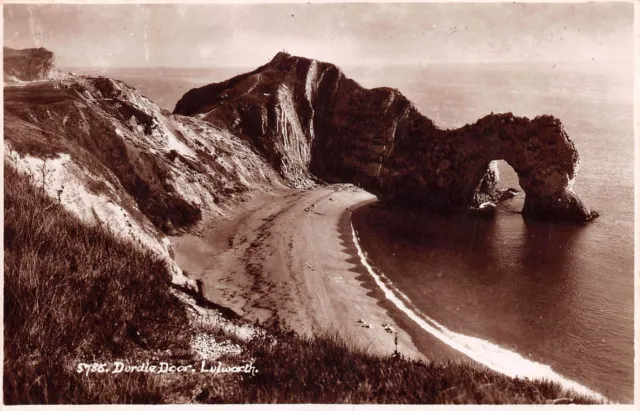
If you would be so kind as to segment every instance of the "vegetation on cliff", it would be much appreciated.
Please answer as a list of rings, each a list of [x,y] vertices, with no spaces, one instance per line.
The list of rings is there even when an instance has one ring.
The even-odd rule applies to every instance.
[[[199,221],[204,212],[223,213],[223,207],[246,198],[251,192],[281,186],[280,180],[268,164],[245,142],[226,131],[194,118],[170,115],[138,92],[122,82],[101,77],[69,76],[61,80],[31,82],[4,87],[4,129],[5,161],[31,176],[35,184],[44,188],[44,192],[84,221],[101,224],[120,238],[142,245],[160,255],[170,265],[174,283],[195,287],[195,283],[187,279],[171,257],[167,235],[179,233]]]
[[[107,359],[128,356],[134,359],[143,344],[146,348],[145,355],[181,346],[185,343],[181,338],[187,325],[184,306],[170,293],[170,275],[164,263],[147,251],[111,236],[99,226],[87,226],[37,189],[28,178],[5,165],[4,172],[4,400],[7,404],[149,402],[161,401],[163,395],[141,374],[89,377],[76,373],[78,362],[102,362]]]

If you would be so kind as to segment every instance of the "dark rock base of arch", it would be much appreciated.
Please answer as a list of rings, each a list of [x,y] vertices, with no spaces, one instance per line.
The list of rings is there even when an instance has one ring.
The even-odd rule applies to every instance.
[[[523,218],[530,220],[553,221],[562,221],[578,223],[586,223],[598,217],[599,213],[588,208],[573,192],[566,191],[559,196],[544,198],[526,198],[522,212]]]

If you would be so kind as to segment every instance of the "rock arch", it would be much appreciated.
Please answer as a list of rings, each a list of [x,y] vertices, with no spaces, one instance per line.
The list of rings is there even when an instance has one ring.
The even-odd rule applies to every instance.
[[[393,172],[397,165],[397,161],[390,160],[381,195],[395,202],[404,201],[429,204],[441,208],[457,208],[477,205],[485,201],[497,199],[498,173],[493,161],[502,159],[511,166],[518,175],[520,184],[526,195],[524,207],[522,213],[525,218],[587,222],[598,215],[587,208],[572,190],[579,164],[579,157],[574,145],[564,130],[560,121],[552,116],[539,116],[532,120],[507,114],[490,114],[473,124],[458,129],[435,132],[424,140],[431,142],[423,150],[438,154],[431,160],[420,164],[414,186],[404,193],[411,192],[410,198],[395,195],[392,188],[398,184],[397,178],[408,178]],[[395,152],[395,157],[409,154]]]

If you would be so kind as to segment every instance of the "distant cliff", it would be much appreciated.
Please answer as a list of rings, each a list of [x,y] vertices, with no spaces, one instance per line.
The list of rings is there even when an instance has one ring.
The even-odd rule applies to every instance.
[[[4,81],[24,81],[47,80],[59,74],[55,66],[54,53],[44,48],[35,48],[18,50],[7,47],[3,47]]]
[[[330,182],[352,182],[379,196],[383,200],[405,205],[448,210],[465,209],[495,197],[497,178],[490,163],[503,158],[514,168],[526,193],[523,215],[530,218],[588,221],[598,215],[586,207],[571,190],[579,162],[578,153],[559,120],[549,116],[541,116],[531,120],[507,114],[488,115],[474,124],[454,130],[441,130],[398,91],[390,88],[365,89],[332,64],[279,53],[266,65],[223,82],[189,90],[177,104],[173,113],[195,116],[235,134],[249,142],[292,184],[302,186],[314,178]]]

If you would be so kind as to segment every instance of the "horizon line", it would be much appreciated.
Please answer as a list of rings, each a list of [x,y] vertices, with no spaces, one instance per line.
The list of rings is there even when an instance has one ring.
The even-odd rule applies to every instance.
[[[382,67],[397,66],[410,66],[434,64],[486,65],[497,64],[522,64],[526,63],[531,64],[581,64],[588,63],[600,65],[617,65],[624,62],[633,63],[631,60],[609,60],[605,61],[587,60],[482,60],[478,61],[456,60],[430,60],[426,61],[379,62],[364,61],[360,63],[353,63],[337,64],[326,61],[324,62],[341,67],[384,66]],[[245,69],[258,67],[268,63],[259,64],[233,65],[218,64],[193,66],[139,65],[105,66],[83,65],[58,65],[60,69],[72,68],[95,69],[197,69]],[[321,61],[323,60],[308,58],[311,60]],[[300,57],[307,58],[302,56],[295,56]]]

